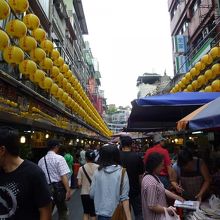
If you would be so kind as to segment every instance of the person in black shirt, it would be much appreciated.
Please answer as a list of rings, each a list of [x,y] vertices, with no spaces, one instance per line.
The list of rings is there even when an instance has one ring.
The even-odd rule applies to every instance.
[[[51,198],[49,188],[45,176],[43,172],[38,166],[31,162],[23,159],[19,157],[19,138],[18,134],[14,129],[6,127],[1,127],[0,130],[0,220],[51,220]]]
[[[120,139],[122,152],[121,150],[120,154],[122,166],[127,169],[126,170],[128,175],[130,188],[129,195],[129,199],[134,212],[135,218],[135,220],[143,220],[142,214],[141,199],[141,191],[140,178],[144,171],[144,168],[143,161],[140,156],[136,153],[131,151],[132,145],[132,138],[129,136],[121,136]]]

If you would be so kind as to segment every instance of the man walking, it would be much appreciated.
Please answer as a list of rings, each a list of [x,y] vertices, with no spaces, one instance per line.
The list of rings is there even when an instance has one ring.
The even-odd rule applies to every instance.
[[[41,158],[38,164],[40,168],[41,167],[45,174],[47,179],[47,183],[48,183],[51,189],[53,196],[54,202],[57,207],[59,218],[59,220],[68,220],[68,211],[67,206],[65,200],[69,200],[71,195],[71,191],[69,185],[68,178],[67,174],[70,173],[69,167],[68,166],[64,158],[60,155],[58,155],[59,150],[60,146],[58,140],[53,139],[48,141],[47,145],[49,149],[49,151],[45,157]]]
[[[165,144],[164,139],[161,134],[158,133],[154,135],[153,140],[155,145],[151,148],[147,149],[147,150],[144,156],[144,163],[146,163],[146,161],[149,155],[152,153],[156,152],[162,155],[163,155],[164,159],[164,166],[161,172],[159,177],[161,181],[166,189],[169,189],[170,185],[170,181],[169,180],[171,179],[172,175],[171,160],[169,155],[168,150],[163,148],[164,144]]]
[[[129,200],[133,209],[135,217],[135,220],[141,220],[143,219],[142,215],[141,196],[141,189],[140,178],[144,171],[143,162],[142,160],[137,153],[131,151],[132,145],[132,138],[129,136],[122,136],[120,139],[121,146],[122,150],[120,153],[121,160],[122,166],[127,169],[126,170],[128,175],[130,188],[129,195]]]
[[[14,129],[7,127],[1,127],[0,130],[0,220],[20,220],[18,219],[26,220],[51,220],[51,198],[49,188],[44,174],[42,170],[35,164],[27,160],[23,160],[23,159],[19,157],[19,138],[18,133]]]

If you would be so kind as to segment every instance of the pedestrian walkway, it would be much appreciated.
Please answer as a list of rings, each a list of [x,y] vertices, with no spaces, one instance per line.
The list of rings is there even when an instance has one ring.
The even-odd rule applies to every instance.
[[[80,195],[80,190],[77,189],[73,194],[70,201],[66,204],[68,204],[69,212],[69,220],[81,220],[83,217],[83,212],[81,200]],[[58,220],[58,216],[56,211],[55,214],[53,216],[53,220]]]

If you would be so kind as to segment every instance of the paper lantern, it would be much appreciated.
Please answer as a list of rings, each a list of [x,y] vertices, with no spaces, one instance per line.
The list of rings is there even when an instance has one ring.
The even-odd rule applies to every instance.
[[[205,92],[212,92],[212,87],[211,86],[207,86],[206,88],[205,86]]]
[[[69,70],[64,74],[67,79],[69,79],[70,82],[70,79],[73,75],[72,71],[70,70]]]
[[[55,83],[53,83],[50,89],[50,93],[55,96],[57,94],[59,86],[58,88],[58,85]]]
[[[198,84],[197,80],[194,80],[192,83],[193,90],[196,91],[197,87],[198,89]]]
[[[181,82],[185,85],[189,82],[187,80],[184,76],[181,80]]]
[[[193,79],[196,75],[198,75],[198,70],[197,72],[196,68],[192,68],[190,71],[190,73]]]
[[[203,89],[198,92],[205,92],[205,90]]]
[[[9,36],[16,38],[20,38],[26,35],[27,33],[27,28],[25,24],[21,21],[17,19],[16,19],[9,21],[6,25],[6,32],[7,32]]]
[[[56,78],[59,74],[60,72],[58,67],[54,66],[50,69],[50,76],[53,76],[51,77]]]
[[[220,64],[218,63],[217,63],[213,65],[211,69],[213,74],[218,75],[220,74]]]
[[[188,73],[186,73],[185,77],[189,82],[192,78],[192,77],[189,71]]]
[[[63,74],[61,73],[59,73],[59,74],[55,79],[57,82],[62,83],[62,82],[64,78]]]
[[[197,81],[199,85],[199,87],[200,87],[205,84],[206,78],[204,75],[200,75],[197,79]]]
[[[38,85],[41,87],[39,88],[46,89],[45,85],[44,84],[44,80],[39,82],[38,81]]]
[[[19,39],[19,46],[25,51],[30,51],[36,48],[37,46],[37,42],[33,37],[29,36],[25,36]]]
[[[72,87],[70,83],[68,82],[66,86],[66,91],[69,92],[70,92]]]
[[[211,79],[212,77],[212,69],[211,71],[210,69],[206,71],[204,75],[207,81]]]
[[[8,33],[3,32],[5,31],[0,30],[0,49],[1,51],[5,49],[5,48],[9,46],[10,40],[7,34]]]
[[[52,41],[48,40],[43,40],[40,45],[42,49],[45,49],[43,50],[47,53],[53,52],[52,51],[54,47]]]
[[[46,32],[42,29],[40,28],[38,28],[32,31],[32,35],[36,40],[40,42],[46,39]]]
[[[60,56],[60,54],[58,50],[54,49],[53,49],[51,53],[51,56],[52,60],[57,60]]]
[[[186,89],[184,89],[184,92],[190,92]]]
[[[64,92],[63,89],[59,88],[57,92],[56,97],[58,97],[60,100],[62,97]]]
[[[36,61],[40,62],[46,58],[46,54],[44,50],[40,48],[36,48],[30,52],[30,55],[33,60]]]
[[[68,72],[69,68],[70,67],[66,64],[63,64],[60,68],[60,72],[64,73]]]
[[[72,96],[75,96],[75,92],[76,92],[74,88],[71,86],[70,93]]]
[[[214,61],[213,60],[212,57],[208,54],[204,55],[201,59],[201,62],[205,64],[205,65],[210,64]]]
[[[52,87],[53,81],[50,77],[45,77],[44,81],[44,85],[46,89],[50,89]]]
[[[37,70],[37,66],[36,63],[31,60],[25,59],[27,60],[23,60],[19,65],[19,69],[22,74],[27,75],[31,74],[35,74],[36,70]]]
[[[212,91],[217,92],[220,90],[220,80],[214,80],[211,85],[212,89]]]
[[[62,85],[64,89],[65,88],[68,82],[66,78],[65,77],[62,81]]]
[[[30,81],[34,82],[35,79],[34,78],[35,73],[33,74],[29,74],[29,77]]]
[[[68,94],[65,92],[64,92],[62,97],[62,101],[65,102],[68,97]]]
[[[3,57],[6,62],[10,64],[17,64],[21,63],[24,59],[24,52],[19,48],[15,46],[9,46],[5,48],[3,52]]]
[[[191,84],[187,86],[187,90],[190,92],[194,91],[193,90],[193,88]]]
[[[202,63],[201,62],[197,62],[195,65],[195,67],[197,71],[201,71],[202,69]]]
[[[211,49],[210,54],[212,58],[213,59],[217,58],[219,55],[219,47],[215,47]]]
[[[29,3],[28,0],[10,0],[8,1],[10,6],[15,13],[22,13],[26,12],[29,7]]]
[[[10,13],[10,8],[8,4],[5,0],[0,0],[0,20],[6,19],[8,17]]]
[[[23,21],[27,27],[28,29],[33,30],[38,28],[40,24],[40,21],[38,17],[34,14],[28,14],[23,17]]]
[[[37,69],[34,75],[34,79],[36,79],[33,81],[39,82],[37,83],[42,82],[43,82],[45,78],[45,74],[46,75],[44,71]]]
[[[55,65],[59,67],[63,65],[64,64],[64,60],[61,56],[56,60],[54,61],[54,65]]]
[[[53,66],[53,61],[49,58],[46,57],[46,58],[41,61],[40,64],[39,64],[42,69],[46,70],[50,70]]]

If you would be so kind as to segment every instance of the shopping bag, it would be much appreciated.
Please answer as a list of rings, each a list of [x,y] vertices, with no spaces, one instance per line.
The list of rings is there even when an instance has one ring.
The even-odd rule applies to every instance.
[[[180,220],[179,214],[178,216],[176,213],[174,208],[173,210],[173,216],[169,215],[169,213],[168,213],[166,208],[164,208],[165,214],[165,218],[164,216],[163,220]]]
[[[111,219],[112,220],[126,220],[126,217],[122,203],[120,202],[117,206],[115,210]]]

